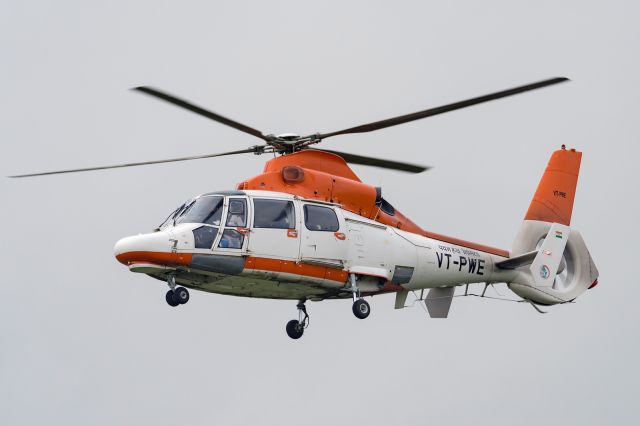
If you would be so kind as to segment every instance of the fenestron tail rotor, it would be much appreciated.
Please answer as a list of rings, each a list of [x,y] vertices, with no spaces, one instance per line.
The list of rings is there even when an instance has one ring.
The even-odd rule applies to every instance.
[[[275,136],[271,134],[265,134],[258,130],[157,89],[146,86],[136,87],[132,89],[162,100],[187,110],[263,140],[265,144],[251,147],[242,150],[170,159],[118,164],[114,165],[15,175],[9,177],[18,178],[111,169],[184,161],[248,153],[258,154],[269,153],[288,154],[306,149],[310,146],[318,143],[327,138],[339,135],[370,132],[456,110],[525,92],[568,81],[566,77],[558,77],[501,91],[421,111],[327,133],[317,133],[305,136],[289,135]],[[340,156],[346,161],[350,163],[414,173],[419,173],[430,168],[425,166],[351,154],[343,152],[324,150]]]

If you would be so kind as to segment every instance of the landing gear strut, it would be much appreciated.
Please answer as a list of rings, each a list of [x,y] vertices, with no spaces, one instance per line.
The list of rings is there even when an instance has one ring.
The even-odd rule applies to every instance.
[[[175,307],[181,304],[186,304],[189,300],[190,295],[187,289],[183,287],[176,287],[175,276],[173,275],[169,275],[167,282],[170,288],[165,297],[166,301],[170,306]]]
[[[352,310],[355,316],[360,319],[364,319],[368,317],[371,311],[369,304],[361,297],[359,288],[357,286],[356,276],[354,274],[350,274],[351,289],[353,300]]]
[[[299,339],[304,334],[304,329],[308,327],[310,322],[308,313],[307,313],[305,304],[305,300],[301,300],[297,306],[299,316],[299,320],[292,320],[287,323],[286,327],[286,331],[288,336],[293,339]]]

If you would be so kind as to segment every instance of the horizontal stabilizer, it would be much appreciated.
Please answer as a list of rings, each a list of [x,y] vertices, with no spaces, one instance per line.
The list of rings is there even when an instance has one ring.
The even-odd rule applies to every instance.
[[[443,288],[431,288],[425,300],[425,304],[431,318],[447,318],[455,290],[455,287],[447,287]]]
[[[495,266],[501,269],[515,269],[519,267],[524,266],[531,264],[534,260],[538,252],[539,251],[535,250],[497,263],[496,262]]]

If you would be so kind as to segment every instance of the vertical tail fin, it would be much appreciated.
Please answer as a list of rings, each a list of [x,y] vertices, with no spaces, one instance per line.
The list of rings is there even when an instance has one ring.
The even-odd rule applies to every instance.
[[[526,214],[525,220],[533,220],[552,223],[558,223],[569,226],[571,219],[582,153],[574,149],[566,150],[563,144],[562,149],[555,151],[551,157]]]

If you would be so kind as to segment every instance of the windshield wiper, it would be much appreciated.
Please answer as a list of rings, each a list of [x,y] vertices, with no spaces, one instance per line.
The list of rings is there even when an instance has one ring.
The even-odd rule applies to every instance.
[[[180,208],[182,208],[182,206],[180,206],[169,214],[163,222],[155,229],[154,228],[154,232],[160,231],[162,228],[162,227],[166,225],[169,220],[173,218],[173,217]]]
[[[186,212],[195,202],[193,199],[190,203],[186,203],[181,206],[175,214],[172,219],[173,226],[177,225],[176,224],[176,220]]]

